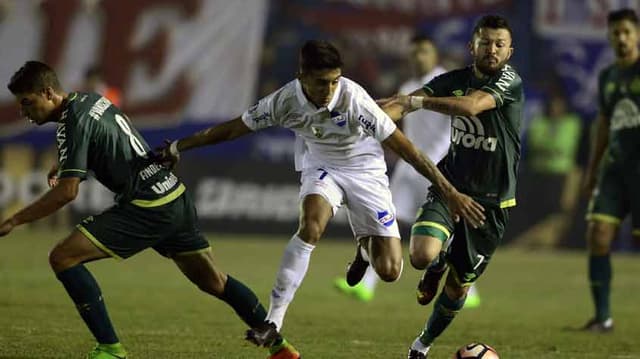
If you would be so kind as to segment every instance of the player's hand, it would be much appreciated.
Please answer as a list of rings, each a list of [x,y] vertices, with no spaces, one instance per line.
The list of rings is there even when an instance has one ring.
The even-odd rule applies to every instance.
[[[13,223],[13,218],[9,218],[1,223],[0,226],[0,237],[5,236],[11,232],[15,226],[14,221]]]
[[[583,180],[581,191],[583,195],[585,198],[589,198],[592,196],[597,183],[597,179],[595,174],[591,171],[587,171],[587,172]]]
[[[453,216],[454,221],[457,222],[462,218],[469,222],[475,229],[483,225],[485,220],[484,209],[481,205],[468,196],[459,192],[455,191],[450,195],[448,197],[447,202]]]
[[[154,151],[154,156],[156,161],[169,168],[173,170],[177,164],[180,158],[179,153],[172,153],[171,148],[172,140],[164,140],[164,146],[157,147]]]
[[[57,163],[52,166],[47,175],[47,181],[50,188],[52,188],[56,186],[58,182],[58,172],[59,166]]]
[[[398,94],[394,95],[394,96],[386,98],[376,100],[376,102],[380,107],[387,106],[391,106],[396,105],[401,107],[403,114],[407,113],[411,111],[411,103],[410,96]]]

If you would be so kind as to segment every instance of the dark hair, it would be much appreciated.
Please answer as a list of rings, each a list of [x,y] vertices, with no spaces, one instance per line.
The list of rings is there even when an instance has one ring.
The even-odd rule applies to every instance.
[[[627,20],[637,25],[638,25],[639,21],[638,17],[636,13],[633,9],[628,8],[624,8],[618,10],[609,12],[607,19],[608,26],[612,24],[612,23],[624,20]]]
[[[507,20],[503,17],[496,15],[486,15],[479,19],[474,28],[472,34],[473,36],[477,35],[482,28],[499,29],[506,29],[509,33],[511,38],[513,38],[512,30]]]
[[[329,42],[320,40],[310,40],[305,42],[300,51],[300,55],[299,59],[301,72],[307,72],[317,70],[324,70],[342,68],[343,64],[339,51]]]
[[[53,88],[55,90],[62,90],[56,74],[52,68],[42,62],[34,61],[27,61],[11,78],[7,87],[13,94],[26,93],[35,93],[40,92],[49,87]]]
[[[433,44],[434,42],[430,37],[423,33],[417,33],[413,35],[410,41],[411,44],[416,44],[422,42],[429,42]]]

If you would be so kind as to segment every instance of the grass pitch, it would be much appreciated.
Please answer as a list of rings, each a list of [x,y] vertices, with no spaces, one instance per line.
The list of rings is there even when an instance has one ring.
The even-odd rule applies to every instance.
[[[614,279],[612,300],[616,331],[608,336],[569,331],[565,328],[582,325],[592,313],[586,277],[586,258],[584,253],[534,252],[500,250],[479,283],[482,305],[479,309],[463,310],[435,345],[430,358],[449,358],[456,348],[468,342],[481,341],[494,346],[503,358],[640,358],[640,280],[640,257],[614,255]],[[107,260],[87,265],[101,285],[111,316],[122,340],[133,358],[265,358],[267,353],[243,341],[245,326],[225,304],[200,292],[183,277],[171,262],[149,250],[122,263]],[[405,358],[408,346],[422,327],[432,308],[416,305],[414,291],[420,273],[407,266],[400,282],[391,284],[381,284],[374,302],[364,304],[342,295],[332,288],[332,278],[343,274],[346,262],[351,259],[354,249],[352,241],[323,241],[315,250],[309,272],[289,310],[283,332],[302,353],[304,359],[327,358]],[[80,358],[93,346],[93,341],[70,300],[48,267],[47,250],[66,233],[18,231],[0,240],[0,358]],[[253,288],[266,306],[286,238],[265,240],[258,237],[209,235],[219,266]]]

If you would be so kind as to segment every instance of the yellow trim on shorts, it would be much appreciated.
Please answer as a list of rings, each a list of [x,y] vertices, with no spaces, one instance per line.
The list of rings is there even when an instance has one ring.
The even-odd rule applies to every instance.
[[[83,226],[79,224],[75,227],[97,247],[107,254],[114,258],[118,260],[123,260],[123,258],[118,255],[103,244],[94,236]]]
[[[507,208],[516,206],[516,200],[517,199],[514,198],[510,199],[500,202],[500,208]]]
[[[437,229],[441,231],[445,234],[447,238],[451,236],[450,232],[446,227],[439,223],[430,221],[419,221],[421,222],[416,222],[412,227],[412,232],[414,227],[424,226],[425,227],[432,227]]]
[[[587,222],[588,221],[597,221],[611,224],[618,225],[621,223],[621,219],[617,217],[611,215],[599,213],[588,213],[586,217]]]
[[[61,171],[60,172],[60,173],[69,172],[77,172],[84,173],[88,172],[86,170],[78,169],[66,169]]]
[[[449,263],[448,262],[450,270],[452,273],[455,281],[462,287],[469,287],[473,285],[474,283],[478,278],[477,276],[474,280],[475,281],[469,282],[463,282],[460,278],[457,272],[453,266]]]
[[[173,201],[181,195],[183,194],[186,188],[182,182],[178,187],[178,188],[173,191],[167,195],[158,199],[152,200],[143,200],[137,199],[130,202],[139,207],[148,208],[161,206],[165,204],[169,203]]]
[[[209,245],[208,247],[196,250],[182,252],[176,253],[175,252],[174,256],[185,256],[203,253],[210,251],[211,251],[211,247]]]

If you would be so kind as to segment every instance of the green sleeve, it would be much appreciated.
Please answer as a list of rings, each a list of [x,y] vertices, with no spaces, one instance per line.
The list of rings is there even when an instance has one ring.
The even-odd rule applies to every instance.
[[[429,82],[423,86],[423,90],[428,96],[437,97],[444,97],[448,96],[449,91],[448,90],[451,82],[449,78],[451,76],[450,73],[445,73],[434,78]]]
[[[497,75],[492,77],[485,85],[480,88],[480,90],[487,92],[493,97],[496,103],[496,107],[499,108],[510,103],[520,101],[522,97],[523,90],[522,80],[512,67],[508,65],[504,65],[507,67]]]
[[[76,118],[74,114],[68,114],[59,125],[57,131],[57,145],[58,151],[59,173],[59,178],[72,177],[78,177],[84,180],[87,176],[87,163],[90,140],[90,136],[88,122],[92,120],[88,117],[80,118]]]

